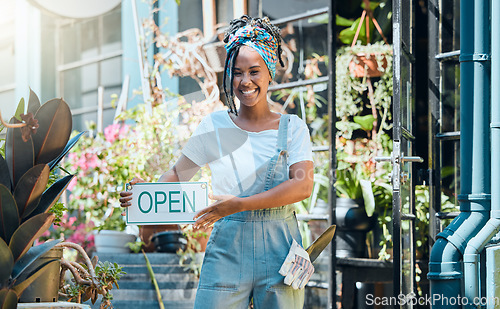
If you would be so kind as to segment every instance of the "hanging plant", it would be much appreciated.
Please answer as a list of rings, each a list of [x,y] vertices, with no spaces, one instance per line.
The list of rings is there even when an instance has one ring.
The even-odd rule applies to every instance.
[[[363,110],[365,106],[364,98],[368,97],[369,101],[369,106],[373,111],[374,119],[376,114],[381,116],[377,130],[386,130],[390,129],[389,120],[391,120],[391,114],[390,110],[393,91],[392,70],[392,46],[388,45],[383,42],[378,42],[368,45],[362,45],[348,46],[338,49],[336,59],[336,109],[337,117],[343,122],[337,126],[339,136],[343,136],[347,139],[351,138],[354,127],[349,125],[353,116],[358,116]],[[378,77],[373,79],[373,84],[368,73],[361,76],[352,70],[353,63],[358,66],[363,65],[357,59],[359,54],[369,55],[370,60],[374,62],[373,66],[378,72]],[[358,71],[368,69],[364,67]]]

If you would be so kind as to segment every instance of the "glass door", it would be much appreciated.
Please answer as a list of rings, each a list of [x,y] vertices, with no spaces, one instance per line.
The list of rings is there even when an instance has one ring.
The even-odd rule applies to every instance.
[[[399,301],[394,308],[413,308],[411,298],[415,296],[415,218],[415,179],[413,163],[424,161],[419,157],[413,156],[415,140],[414,130],[415,114],[415,61],[414,46],[415,0],[394,0],[393,5],[393,42],[394,61],[393,66],[394,70],[393,113],[393,152],[391,158],[378,158],[379,161],[391,161],[393,165],[392,179],[393,193],[393,260],[394,270],[393,274],[394,296],[401,300],[401,295],[405,296],[404,301]]]

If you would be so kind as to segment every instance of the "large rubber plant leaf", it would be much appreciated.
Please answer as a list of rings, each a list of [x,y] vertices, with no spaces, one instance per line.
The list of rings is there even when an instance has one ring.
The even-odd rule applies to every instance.
[[[55,214],[43,213],[45,214],[40,214],[29,219],[25,222],[19,226],[19,228],[15,231],[10,240],[9,246],[12,252],[15,263],[32,247],[34,241],[40,237],[51,225],[55,217]]]
[[[80,138],[86,131],[82,131],[84,132],[81,132],[77,135],[72,138],[71,139],[67,144],[63,150],[58,156],[58,157],[53,160],[48,164],[50,168],[50,170],[54,170],[53,169],[62,159],[76,144]]]
[[[38,164],[48,163],[58,157],[65,147],[69,139],[72,127],[72,116],[69,107],[65,101],[61,99],[52,99],[41,106],[34,117],[38,120],[39,127],[37,133],[32,136],[35,156],[35,163]]]
[[[27,171],[20,180],[14,191],[14,196],[18,209],[19,216],[21,220],[29,215],[38,205],[41,197],[48,183],[50,171],[47,164],[39,164]]]
[[[0,237],[8,244],[12,236],[16,230],[19,226],[20,221],[16,204],[14,198],[9,190],[5,186],[0,184]]]
[[[12,191],[12,186],[10,174],[8,166],[6,161],[2,155],[0,153],[0,184],[2,184],[6,187],[11,191]]]
[[[10,173],[13,186],[15,187],[17,183],[24,173],[34,166],[34,155],[33,140],[31,137],[27,142],[23,142],[21,130],[18,128],[8,128],[6,136],[5,153],[5,157]],[[9,123],[18,123],[13,117]]]
[[[21,295],[27,287],[33,283],[33,281],[37,279],[44,272],[45,268],[49,266],[52,262],[55,262],[59,259],[52,259],[43,263],[38,267],[24,280],[18,281],[19,283],[14,286],[12,290],[13,290],[19,295]]]
[[[14,260],[11,251],[8,246],[6,242],[2,239],[0,239],[0,285],[4,285],[5,281],[6,283],[9,279],[14,267]]]
[[[18,294],[14,291],[10,289],[5,288],[0,290],[0,309],[13,309],[17,308]]]
[[[58,201],[60,197],[75,175],[67,175],[57,181],[49,188],[43,193],[39,203],[35,210],[25,219],[29,219],[35,216],[40,214],[45,213]]]
[[[27,112],[29,113],[31,112],[34,116],[36,113],[41,105],[40,101],[38,97],[32,89],[30,87],[30,93],[28,103],[28,108]]]
[[[12,279],[14,280],[21,276],[26,269],[34,262],[44,254],[54,247],[57,244],[61,242],[61,240],[51,240],[53,241],[48,241],[40,245],[36,246],[30,248],[27,253],[22,256],[15,264],[12,271]]]

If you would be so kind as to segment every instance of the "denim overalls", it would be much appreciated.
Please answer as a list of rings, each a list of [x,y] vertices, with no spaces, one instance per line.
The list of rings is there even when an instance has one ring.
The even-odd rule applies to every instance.
[[[201,273],[195,304],[195,309],[231,309],[236,308],[247,309],[251,298],[254,300],[254,308],[259,309],[292,308],[302,309],[304,301],[304,290],[294,290],[283,283],[284,278],[278,272],[288,253],[294,238],[301,245],[301,238],[292,204],[285,206],[252,211],[239,212],[223,218],[215,223],[207,247]],[[270,160],[265,181],[265,191],[288,179],[287,156],[287,138],[289,115],[282,115],[280,121],[278,132],[277,150],[275,156]],[[252,192],[256,194],[261,192]]]

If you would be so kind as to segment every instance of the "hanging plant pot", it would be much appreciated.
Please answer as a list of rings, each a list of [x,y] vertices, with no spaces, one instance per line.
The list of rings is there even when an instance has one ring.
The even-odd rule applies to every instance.
[[[384,54],[377,54],[373,53],[369,54],[361,53],[356,53],[353,58],[349,64],[349,70],[351,74],[355,77],[359,78],[368,77],[379,77],[383,75],[387,67],[387,60]],[[380,71],[379,65],[377,61],[377,57],[381,58],[381,67],[384,71]]]
[[[226,55],[226,52],[224,47],[225,43],[223,42],[215,42],[211,43],[203,44],[203,49],[206,55],[206,57],[211,68],[217,73],[223,72]]]

